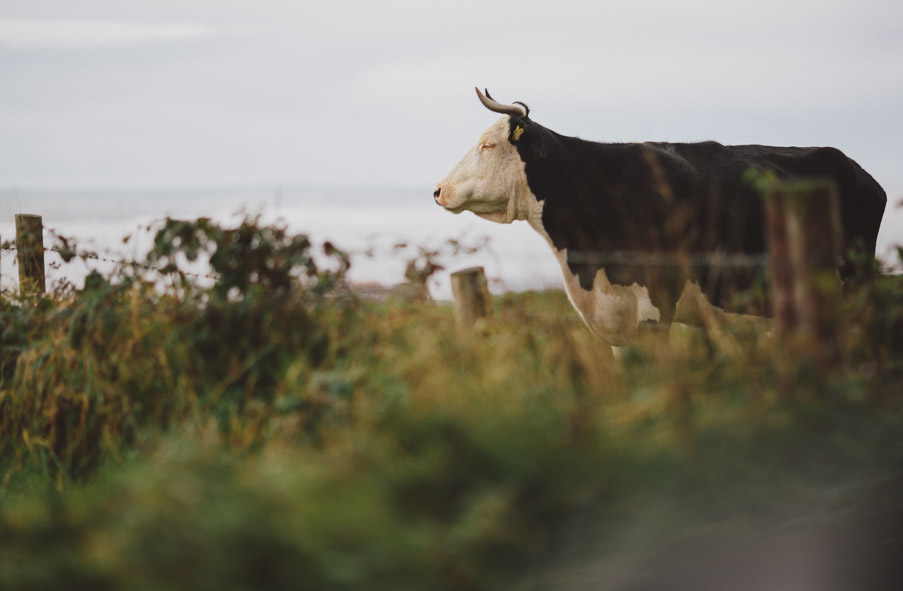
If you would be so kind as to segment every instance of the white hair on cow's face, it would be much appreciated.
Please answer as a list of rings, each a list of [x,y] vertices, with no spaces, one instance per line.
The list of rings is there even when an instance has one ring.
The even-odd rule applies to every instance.
[[[438,185],[435,197],[438,204],[455,214],[467,210],[493,222],[508,223],[520,219],[527,219],[539,204],[529,189],[523,162],[513,144],[509,141],[510,117],[506,115],[502,117],[483,134],[477,144],[467,152],[461,160]]]

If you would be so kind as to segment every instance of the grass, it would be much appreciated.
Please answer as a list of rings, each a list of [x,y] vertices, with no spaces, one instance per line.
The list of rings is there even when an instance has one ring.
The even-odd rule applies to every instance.
[[[903,523],[900,498],[903,454],[903,286],[897,277],[864,284],[848,293],[838,333],[844,344],[843,363],[828,375],[813,370],[801,359],[778,373],[774,341],[737,339],[726,349],[698,343],[675,349],[652,335],[626,350],[620,362],[584,327],[561,292],[510,294],[496,298],[493,318],[482,330],[461,331],[447,305],[359,302],[342,280],[348,261],[333,246],[321,257],[306,239],[249,218],[233,229],[202,221],[164,223],[148,256],[108,277],[90,276],[85,286],[37,299],[0,296],[0,589],[481,589],[686,588],[737,587],[770,570],[788,542],[822,549],[816,573],[864,590],[886,582],[879,551],[863,556],[858,547],[901,547],[886,524]],[[179,270],[186,261],[208,262],[220,279],[210,285]],[[738,554],[750,559],[707,586]]]

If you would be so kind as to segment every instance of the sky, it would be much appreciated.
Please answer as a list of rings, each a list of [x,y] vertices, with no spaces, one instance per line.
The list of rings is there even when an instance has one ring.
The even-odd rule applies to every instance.
[[[687,0],[518,2],[459,0],[307,1],[265,0],[0,0],[0,190],[47,188],[178,188],[297,185],[424,188],[424,197],[497,117],[478,104],[472,87],[487,87],[501,102],[526,101],[534,120],[561,133],[601,141],[719,141],[726,144],[833,145],[859,162],[885,187],[890,197],[882,243],[903,242],[903,213],[893,207],[903,196],[903,4],[896,0],[766,0],[747,2]]]

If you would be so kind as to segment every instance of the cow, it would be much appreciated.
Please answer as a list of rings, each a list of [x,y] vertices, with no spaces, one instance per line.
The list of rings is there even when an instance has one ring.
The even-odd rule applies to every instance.
[[[873,257],[887,197],[880,185],[860,166],[837,149],[829,147],[728,146],[712,141],[696,143],[599,143],[561,135],[533,121],[526,103],[501,104],[476,88],[479,99],[486,108],[502,115],[437,186],[432,196],[437,204],[454,214],[467,210],[487,220],[506,224],[523,219],[549,243],[562,270],[567,296],[590,329],[613,347],[627,344],[645,322],[670,326],[684,294],[696,293],[717,311],[768,314],[766,299],[751,304],[736,296],[762,283],[765,246],[763,197],[748,179],[750,170],[766,171],[781,180],[819,177],[833,180],[838,189],[844,253],[854,252]],[[847,256],[837,270],[843,279],[853,274],[862,256]]]

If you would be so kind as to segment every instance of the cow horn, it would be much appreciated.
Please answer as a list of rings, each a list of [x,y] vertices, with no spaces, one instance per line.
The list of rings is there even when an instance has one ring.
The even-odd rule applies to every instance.
[[[487,89],[485,96],[478,88],[474,88],[482,104],[488,109],[498,113],[521,117],[527,117],[529,113],[529,109],[522,103],[515,103],[511,105],[504,105],[492,99]]]

